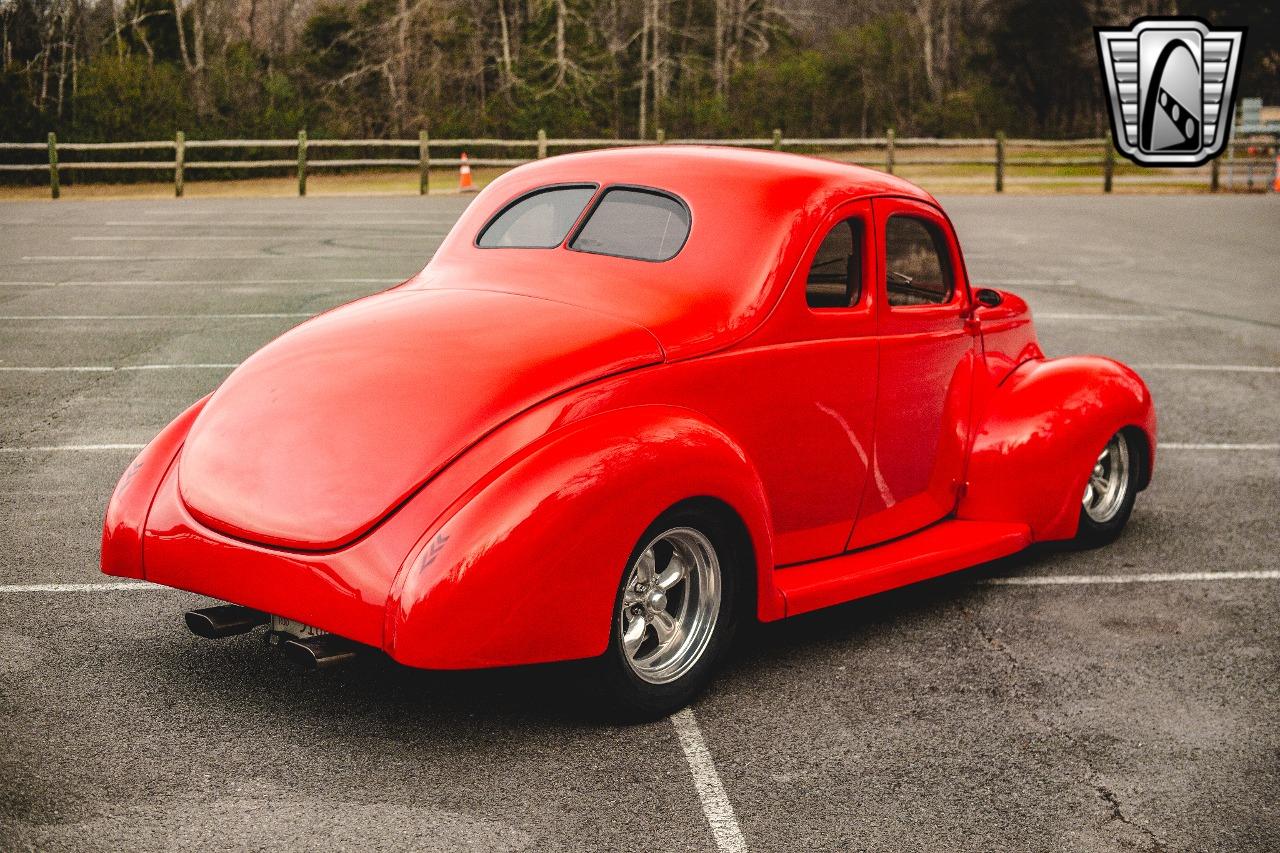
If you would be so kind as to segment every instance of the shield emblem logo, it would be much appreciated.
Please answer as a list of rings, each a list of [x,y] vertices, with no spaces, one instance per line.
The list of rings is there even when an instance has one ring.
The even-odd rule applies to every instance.
[[[1228,141],[1240,68],[1239,60],[1246,28],[1213,28],[1200,19],[1188,17],[1141,18],[1127,28],[1095,28],[1096,45],[1109,103],[1113,138],[1118,151],[1137,164],[1147,166],[1199,166],[1221,153]]]

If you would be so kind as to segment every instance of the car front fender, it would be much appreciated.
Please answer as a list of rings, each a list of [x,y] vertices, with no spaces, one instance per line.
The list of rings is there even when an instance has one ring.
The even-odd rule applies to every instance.
[[[141,579],[145,577],[142,556],[142,545],[147,516],[160,484],[176,456],[192,425],[211,395],[206,395],[173,420],[140,452],[121,477],[108,504],[104,520],[100,562],[102,572],[109,575]]]
[[[628,558],[646,527],[665,509],[688,498],[708,497],[734,510],[749,538],[762,618],[777,618],[782,604],[771,583],[772,537],[762,484],[748,458],[722,431],[693,411],[675,407],[646,405],[620,409],[587,418],[555,431],[511,458],[464,494],[419,541],[403,565],[388,598],[384,647],[394,659],[412,666],[441,669],[525,664],[599,656],[606,649],[616,593]]]
[[[979,413],[966,477],[967,486],[956,515],[967,520],[1027,522],[1035,541],[1066,539],[1076,535],[1082,496],[1095,459],[1112,435],[1124,428],[1138,431],[1142,454],[1139,487],[1145,487],[1153,471],[1156,440],[1156,416],[1151,395],[1143,380],[1131,368],[1110,359],[1090,355],[1025,362],[975,404]]]

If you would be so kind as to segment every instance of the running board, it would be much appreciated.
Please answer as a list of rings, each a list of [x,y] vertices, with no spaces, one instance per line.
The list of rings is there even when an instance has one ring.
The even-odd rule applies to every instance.
[[[775,571],[774,581],[785,602],[785,616],[791,616],[871,595],[1006,556],[1027,547],[1031,542],[1030,530],[1025,524],[947,520],[900,539],[815,562],[780,568]]]

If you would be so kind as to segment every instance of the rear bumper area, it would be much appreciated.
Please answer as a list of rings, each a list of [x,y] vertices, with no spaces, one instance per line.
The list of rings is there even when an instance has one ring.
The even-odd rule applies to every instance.
[[[142,560],[146,581],[179,588],[295,620],[373,647],[382,648],[386,602],[395,574],[422,531],[412,519],[394,518],[370,535],[341,550],[329,552],[290,552],[237,540],[206,528],[189,514],[179,495],[176,465],[171,467],[159,488],[145,527]]]

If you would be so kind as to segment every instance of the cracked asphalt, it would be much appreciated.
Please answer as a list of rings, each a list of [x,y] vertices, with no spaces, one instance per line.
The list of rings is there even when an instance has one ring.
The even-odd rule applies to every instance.
[[[694,711],[749,850],[1254,851],[1280,849],[1280,580],[1257,579],[1038,586],[985,585],[985,578],[1280,570],[1280,287],[1280,200],[1275,197],[983,197],[943,198],[960,234],[972,279],[1025,295],[1048,353],[1099,352],[1137,364],[1156,396],[1165,448],[1124,538],[1108,549],[1079,553],[1046,547],[945,578],[762,628],[741,644]],[[573,701],[573,666],[452,674],[413,672],[371,656],[337,671],[300,675],[252,635],[213,644],[188,635],[179,614],[205,599],[170,591],[0,592],[0,850],[485,850],[716,849],[673,726],[601,727]],[[188,365],[127,371],[0,370],[0,567],[0,585],[95,583],[102,508],[132,452],[23,449],[144,442],[244,357],[304,316],[392,284],[420,268],[467,200],[450,197],[0,203],[0,369]],[[1271,367],[1269,371],[1218,370],[1222,365]]]

